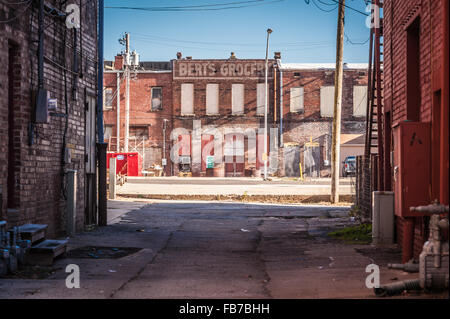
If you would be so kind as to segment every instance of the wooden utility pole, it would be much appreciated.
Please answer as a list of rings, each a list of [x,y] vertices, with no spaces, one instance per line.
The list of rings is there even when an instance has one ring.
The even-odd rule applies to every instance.
[[[130,64],[129,66],[130,60],[130,53],[129,49],[130,45],[130,37],[128,33],[127,33],[125,39],[126,43],[125,64],[124,62],[125,67],[126,89],[126,93],[125,114],[125,118],[124,151],[127,153],[129,150],[129,127],[130,105]]]
[[[332,132],[332,170],[331,199],[331,203],[335,203],[339,202],[339,185],[340,163],[340,144],[341,122],[342,91],[343,75],[343,54],[344,32],[345,2],[345,0],[339,0],[339,2],[337,32],[336,66],[335,73],[335,85],[334,108],[334,112]]]

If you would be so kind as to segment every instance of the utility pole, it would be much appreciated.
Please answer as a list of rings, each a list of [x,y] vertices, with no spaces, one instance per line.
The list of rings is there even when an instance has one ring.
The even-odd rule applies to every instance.
[[[332,166],[331,203],[335,203],[339,202],[339,184],[340,162],[340,144],[341,122],[342,91],[343,75],[343,54],[344,32],[345,4],[345,0],[339,0],[339,2],[337,32],[336,66],[335,73],[335,84],[334,107],[334,112],[332,132]]]
[[[117,123],[116,127],[117,137],[116,152],[120,152],[120,107],[120,81],[121,79],[120,72],[117,72],[117,90],[116,94],[117,102],[116,110],[117,114],[116,123]]]
[[[268,60],[269,40],[269,36],[272,32],[273,31],[269,28],[267,31],[266,57],[265,62],[265,111],[264,115],[265,119],[264,134],[264,152],[263,156],[264,164],[264,180],[268,179],[268,146],[267,148],[268,140]]]
[[[130,60],[130,36],[127,32],[125,35],[126,48],[125,57],[125,64],[124,62],[125,67],[126,91],[125,115],[125,122],[124,151],[126,154],[129,150],[129,128],[130,106],[130,64],[129,66]]]

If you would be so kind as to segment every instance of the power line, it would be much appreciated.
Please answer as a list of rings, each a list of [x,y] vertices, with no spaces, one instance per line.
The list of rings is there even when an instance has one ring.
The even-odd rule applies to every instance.
[[[348,5],[345,5],[344,3],[344,7],[345,7],[356,12],[366,16],[368,16],[370,15],[366,13],[352,7]],[[342,4],[341,0],[337,1],[339,0],[330,0],[340,5]]]
[[[335,2],[336,7],[330,10],[324,9],[317,5],[317,4],[315,1],[315,0],[305,0],[305,3],[309,5],[311,2],[320,10],[326,12],[330,12],[336,9],[338,5],[342,4],[342,2],[337,0],[330,0],[334,2]],[[366,13],[350,6],[345,4],[344,3],[344,7],[345,7],[356,12],[361,14],[365,16],[369,16],[370,15]],[[330,6],[334,4],[327,3],[321,0],[316,0],[319,2],[322,4]],[[366,0],[363,1],[367,4],[369,2]]]
[[[198,41],[182,40],[171,38],[163,37],[152,35],[148,35],[137,33],[132,34],[137,38],[142,40],[161,41],[165,42],[166,41],[171,43],[176,42],[194,44],[208,45],[217,46],[241,46],[260,47],[262,44],[250,43],[240,43],[218,42],[206,42]],[[285,47],[294,46],[310,46],[328,44],[330,41],[313,41],[311,42],[285,42],[275,43],[272,45],[279,46],[287,46]]]
[[[134,10],[142,11],[157,12],[174,12],[213,11],[244,8],[265,5],[273,3],[282,2],[286,0],[274,0],[270,1],[264,0],[250,0],[252,1],[247,1],[233,2],[221,4],[207,5],[188,6],[168,7],[137,7],[115,6],[105,6],[106,9]],[[218,8],[211,8],[214,6],[222,6]]]
[[[33,1],[31,0],[23,2],[20,3],[27,3],[28,1],[28,5],[20,12],[15,16],[9,19],[5,20],[0,20],[0,23],[8,23],[18,18],[24,14],[30,7],[31,6]],[[21,4],[18,2],[16,3],[6,3],[11,5],[14,4]]]
[[[330,12],[334,11],[337,7],[337,4],[334,8],[328,9],[324,9],[319,6],[315,1],[316,0],[312,0],[312,3],[321,11],[329,13]],[[319,0],[318,1],[322,3],[324,3]]]
[[[346,37],[346,42],[351,44],[354,45],[364,45],[369,41],[370,37],[366,40],[363,42],[355,42],[350,39],[346,33],[344,33],[345,39]]]

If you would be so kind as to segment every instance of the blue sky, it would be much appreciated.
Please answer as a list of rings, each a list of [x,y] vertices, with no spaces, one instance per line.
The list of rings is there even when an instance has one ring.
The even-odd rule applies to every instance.
[[[164,12],[128,10],[105,8],[105,59],[110,60],[125,48],[117,41],[126,32],[130,33],[131,41],[131,49],[141,54],[141,61],[168,61],[176,57],[177,52],[182,52],[184,57],[189,56],[199,59],[228,58],[231,52],[235,52],[237,58],[265,58],[266,32],[267,28],[273,29],[270,39],[269,57],[273,57],[273,52],[281,51],[283,62],[316,63],[335,62],[336,29],[337,21],[337,4],[332,0],[262,0],[247,3],[250,7],[213,11],[198,11]],[[350,63],[367,63],[369,30],[365,24],[366,16],[346,7],[346,19],[345,32],[350,42],[366,44],[351,44],[346,40],[344,50],[344,61]],[[186,6],[207,5],[240,2],[245,0],[105,0],[105,6],[148,7]],[[346,5],[365,13],[366,5],[364,0],[347,0]],[[332,10],[327,12],[321,10]]]

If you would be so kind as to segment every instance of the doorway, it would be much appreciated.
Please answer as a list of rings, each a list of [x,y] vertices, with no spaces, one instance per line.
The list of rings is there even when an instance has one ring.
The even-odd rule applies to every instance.
[[[225,134],[225,145],[224,149],[225,161],[225,177],[243,177],[245,168],[245,144],[244,140],[245,138],[244,134],[236,133]]]

